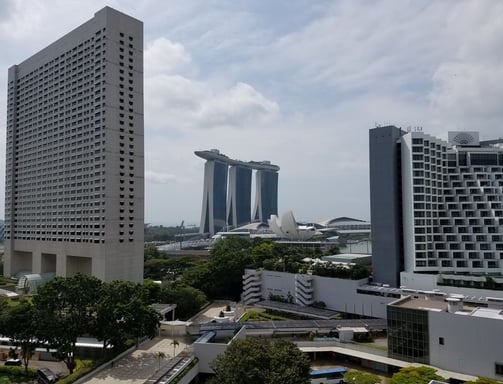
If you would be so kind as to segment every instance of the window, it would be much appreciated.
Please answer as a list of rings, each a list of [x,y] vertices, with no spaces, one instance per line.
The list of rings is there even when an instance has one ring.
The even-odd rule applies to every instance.
[[[439,345],[444,345],[444,337],[439,337]]]
[[[495,363],[495,373],[498,375],[503,375],[503,363]]]

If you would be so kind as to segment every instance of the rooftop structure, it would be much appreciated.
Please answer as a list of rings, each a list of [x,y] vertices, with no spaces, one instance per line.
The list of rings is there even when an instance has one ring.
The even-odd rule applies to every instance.
[[[88,21],[23,62],[10,68],[8,74],[5,215],[5,259],[4,274],[9,277],[23,270],[37,274],[54,273],[59,276],[72,276],[79,272],[107,280],[122,279],[140,283],[143,279],[144,181],[143,63],[143,22],[105,6]]]

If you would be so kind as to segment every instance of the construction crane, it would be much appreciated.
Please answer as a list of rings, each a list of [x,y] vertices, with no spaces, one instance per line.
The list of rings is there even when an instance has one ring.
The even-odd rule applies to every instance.
[[[180,250],[182,250],[183,241],[184,237],[184,221],[183,219],[179,227],[180,229]]]

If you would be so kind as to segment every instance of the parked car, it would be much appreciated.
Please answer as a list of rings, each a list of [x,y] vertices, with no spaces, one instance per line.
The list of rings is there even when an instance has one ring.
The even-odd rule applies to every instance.
[[[37,370],[38,376],[37,383],[40,384],[52,384],[56,383],[59,379],[59,376],[47,368],[41,368]]]
[[[19,359],[9,359],[5,361],[4,365],[7,366],[20,366],[22,365],[22,361]]]

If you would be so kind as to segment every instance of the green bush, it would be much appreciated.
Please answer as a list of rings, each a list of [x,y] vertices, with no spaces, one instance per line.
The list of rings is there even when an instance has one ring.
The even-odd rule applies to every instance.
[[[25,368],[21,366],[0,366],[0,377],[6,377],[9,381],[7,382],[17,383],[21,383],[36,379],[37,377],[37,371],[29,367],[27,372],[25,372]]]
[[[75,381],[88,373],[96,367],[92,360],[85,360],[75,359],[76,365],[74,372],[72,374],[65,377],[58,381],[59,384],[69,384],[75,382]]]
[[[288,318],[280,316],[274,315],[269,314],[264,312],[249,311],[243,315],[240,319],[239,322],[255,321],[275,321],[288,320]]]

